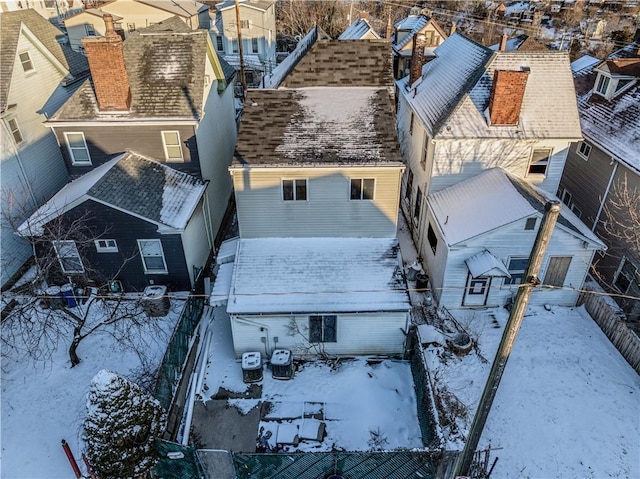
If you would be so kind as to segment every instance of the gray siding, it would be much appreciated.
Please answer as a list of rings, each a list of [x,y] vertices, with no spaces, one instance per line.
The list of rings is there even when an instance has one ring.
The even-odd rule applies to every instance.
[[[401,167],[379,167],[328,169],[304,168],[233,170],[240,235],[245,238],[268,237],[395,237],[397,221]],[[282,201],[281,179],[307,179],[307,201]],[[350,178],[376,178],[374,200],[350,200]]]

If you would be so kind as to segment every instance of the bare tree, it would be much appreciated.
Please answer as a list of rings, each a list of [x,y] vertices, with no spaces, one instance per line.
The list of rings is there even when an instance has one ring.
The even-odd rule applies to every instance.
[[[609,236],[613,238],[629,251],[640,259],[640,188],[630,184],[625,174],[624,178],[614,183],[607,201],[603,210],[606,220],[603,225],[604,229]]]

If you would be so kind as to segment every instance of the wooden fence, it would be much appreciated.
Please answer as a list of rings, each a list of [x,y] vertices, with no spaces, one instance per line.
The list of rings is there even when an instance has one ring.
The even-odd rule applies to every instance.
[[[640,373],[640,339],[636,333],[627,326],[624,319],[602,296],[585,291],[581,295],[578,304],[584,304],[587,311],[618,350],[639,375]]]

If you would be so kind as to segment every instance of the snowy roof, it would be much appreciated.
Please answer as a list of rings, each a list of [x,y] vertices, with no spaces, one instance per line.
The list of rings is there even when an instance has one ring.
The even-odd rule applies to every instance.
[[[601,62],[598,58],[588,55],[584,55],[571,63],[571,68],[575,75],[575,73],[582,70],[586,68],[592,67]]]
[[[244,6],[260,10],[265,11],[275,3],[274,1],[264,0],[239,0],[239,6],[242,7]],[[235,4],[235,0],[227,0],[219,3],[215,6],[217,10],[222,10],[230,8],[234,8]]]
[[[409,311],[409,304],[398,256],[399,247],[396,239],[344,238],[269,238],[265,239],[241,239],[237,257],[227,309],[230,314],[255,313],[273,314],[278,313],[301,313]]]
[[[298,43],[295,48],[281,63],[277,65],[269,75],[265,76],[265,88],[278,88],[284,79],[293,69],[300,60],[318,39],[318,28],[316,27],[308,32]]]
[[[369,33],[373,34],[378,40],[380,37],[371,26],[366,19],[360,18],[353,22],[341,33],[337,40],[348,40],[361,39]]]
[[[144,4],[169,12],[169,13],[183,17],[188,17],[196,15],[200,12],[207,11],[209,6],[193,0],[134,0],[140,3]]]
[[[263,63],[260,59],[259,55],[243,54],[243,58],[245,67],[260,70],[264,71],[265,67]],[[222,56],[226,62],[237,70],[241,68],[240,54],[229,54]]]
[[[245,103],[242,123],[232,167],[242,167],[246,165],[274,166],[316,164],[330,165],[345,164],[399,164],[401,160],[394,122],[391,117],[392,107],[387,89],[364,87],[318,87],[293,90],[250,90]]]
[[[206,189],[206,183],[194,176],[173,169],[163,164],[132,152],[127,152],[101,165],[65,186],[18,228],[19,233],[25,236],[42,234],[42,226],[87,200],[92,200],[164,227],[183,229],[187,224]]]
[[[465,262],[473,278],[488,276],[510,277],[510,274],[503,262],[487,250],[483,250],[482,252],[476,254],[465,260]]]
[[[568,53],[555,51],[529,51],[495,52],[455,32],[436,49],[436,58],[423,66],[423,74],[412,90],[408,84],[409,76],[397,81],[399,92],[403,95],[432,137],[444,139],[467,138],[558,138],[581,139],[581,134]],[[529,73],[522,105],[519,124],[515,127],[493,127],[488,124],[485,113],[488,108],[495,70],[521,71],[529,68]]]
[[[419,16],[410,16],[396,23],[395,26],[398,31],[403,30],[409,30],[409,33],[404,36],[401,40],[396,42],[394,37],[393,47],[395,51],[399,51],[412,39],[414,35],[422,29],[431,20],[423,15]]]
[[[84,13],[99,17],[101,21],[102,21],[105,14],[108,13],[99,8],[88,8],[79,12],[64,19],[62,23],[66,23],[68,20],[73,18]],[[115,21],[119,21],[123,19],[123,17],[112,13],[112,17]]]
[[[427,202],[441,230],[448,245],[454,245],[522,219],[534,216],[542,216],[546,202],[552,200],[559,201],[556,197],[548,194],[521,179],[511,175],[500,168],[491,168],[471,178],[427,196]],[[558,219],[557,227],[585,240],[599,249],[607,248],[570,210],[563,208]]]
[[[537,41],[533,37],[523,34],[515,37],[508,38],[505,47],[505,51],[513,51],[517,50],[524,51],[545,51],[549,49],[543,44]],[[489,47],[490,49],[495,51],[499,50],[500,42]]]
[[[219,306],[227,304],[227,300],[229,296],[234,267],[234,263],[225,263],[221,264],[216,275],[215,281],[211,292],[210,301],[210,306]]]
[[[640,174],[640,74],[636,73],[637,78],[635,84],[625,91],[608,100],[601,96],[593,93],[596,76],[594,68],[601,63],[585,61],[581,69],[574,68],[574,78],[583,135],[588,140]],[[618,59],[628,63],[631,58],[638,57],[637,50],[640,43],[633,43],[611,55],[608,60],[614,62]],[[637,64],[640,65],[640,57]]]

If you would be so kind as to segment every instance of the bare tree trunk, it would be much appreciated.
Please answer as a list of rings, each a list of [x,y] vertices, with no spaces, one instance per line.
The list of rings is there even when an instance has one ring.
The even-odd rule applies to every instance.
[[[81,326],[74,328],[74,336],[68,351],[71,364],[72,368],[78,365],[82,361],[77,354],[77,349],[80,343],[83,338],[80,334],[80,330]]]

